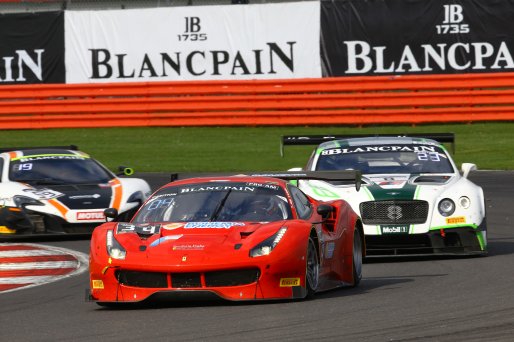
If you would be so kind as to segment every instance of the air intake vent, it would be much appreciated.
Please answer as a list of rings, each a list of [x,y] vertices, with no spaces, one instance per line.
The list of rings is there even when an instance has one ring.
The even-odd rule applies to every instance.
[[[421,224],[426,222],[428,214],[428,202],[424,201],[415,200],[413,201],[370,201],[361,203],[360,206],[361,216],[364,224]]]

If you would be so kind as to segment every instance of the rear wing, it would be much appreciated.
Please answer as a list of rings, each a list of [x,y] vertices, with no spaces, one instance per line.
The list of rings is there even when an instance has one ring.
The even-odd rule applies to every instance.
[[[360,171],[356,170],[345,170],[341,171],[283,171],[258,172],[238,173],[229,173],[225,172],[221,173],[193,173],[183,174],[175,173],[171,174],[171,182],[181,179],[210,176],[210,177],[219,176],[225,176],[229,177],[236,176],[262,177],[279,178],[287,181],[304,180],[338,181],[354,183],[357,191],[360,189],[362,182],[362,176]]]
[[[78,150],[78,146],[74,145],[69,145],[67,146],[44,146],[24,147],[10,147],[0,148],[0,153],[15,151],[31,150],[36,149],[57,149]]]
[[[294,136],[292,135],[282,136],[280,148],[280,154],[282,158],[284,155],[284,146],[289,145],[318,145],[324,142],[335,140],[353,138],[376,137],[410,137],[430,139],[443,143],[450,143],[452,146],[452,153],[455,153],[455,133],[412,133],[410,134],[364,134],[342,135],[303,135]]]

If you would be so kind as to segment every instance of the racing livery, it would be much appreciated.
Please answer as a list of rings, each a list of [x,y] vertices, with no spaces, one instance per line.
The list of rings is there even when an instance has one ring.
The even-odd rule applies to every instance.
[[[150,194],[150,188],[145,180],[134,178],[119,178],[106,168],[87,154],[77,150],[77,146],[17,148],[13,150],[0,148],[0,238],[55,234],[90,234],[100,222],[105,222],[104,209],[111,207],[116,208],[122,216],[130,218]],[[132,170],[126,167],[125,174],[131,174]]]
[[[345,199],[362,218],[368,256],[443,254],[478,254],[483,255],[487,254],[486,213],[483,190],[468,179],[469,172],[477,169],[475,164],[463,163],[461,175],[450,155],[441,142],[454,142],[453,134],[441,133],[433,135],[431,139],[421,137],[389,136],[358,137],[332,136],[283,136],[283,145],[296,145],[319,144],[309,159],[306,170],[361,170],[363,179],[362,190],[358,192],[345,184],[315,180],[301,180],[298,185],[305,193],[320,200]]]
[[[360,219],[345,201],[318,202],[284,179],[330,179],[349,181],[358,185],[358,172],[351,171],[344,173],[310,173],[291,173],[206,177],[184,179],[169,183],[154,193],[141,208],[130,223],[108,222],[96,228],[92,236],[90,254],[90,298],[103,306],[115,305],[120,302],[136,302],[155,299],[220,299],[233,300],[296,299],[310,296],[317,292],[344,286],[356,286],[362,277],[363,238]],[[106,210],[106,216],[116,216],[115,210]]]

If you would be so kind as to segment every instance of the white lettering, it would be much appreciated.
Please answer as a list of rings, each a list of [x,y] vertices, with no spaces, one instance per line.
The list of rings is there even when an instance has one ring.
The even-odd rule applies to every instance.
[[[498,45],[494,45],[488,42],[480,42],[466,43],[458,42],[450,45],[443,43],[435,45],[422,44],[418,48],[406,45],[401,52],[400,58],[396,61],[386,61],[387,48],[383,46],[371,47],[369,43],[362,41],[345,41],[347,56],[347,68],[344,73],[351,74],[363,74],[372,72],[377,74],[394,72],[401,73],[411,72],[432,71],[436,68],[443,70],[451,69],[459,71],[467,70],[502,69],[514,69],[514,60],[506,42],[502,42]]]

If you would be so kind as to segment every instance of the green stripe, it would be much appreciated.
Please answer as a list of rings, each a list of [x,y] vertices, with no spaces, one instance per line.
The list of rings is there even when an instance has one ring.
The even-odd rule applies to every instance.
[[[429,230],[434,230],[447,229],[458,228],[469,227],[476,230],[478,227],[478,225],[474,224],[467,224],[464,226],[461,224],[457,224],[453,225],[447,225],[434,227],[430,227]]]
[[[405,184],[402,188],[396,188],[392,189],[392,188],[387,189],[383,188],[375,183],[367,187],[372,194],[375,200],[379,201],[384,200],[413,200],[417,189],[417,186],[409,183],[407,180]],[[400,194],[394,195],[387,194],[391,192],[397,192]]]
[[[360,189],[364,189],[365,194],[367,195],[369,200],[372,201],[374,200],[374,198],[372,194],[368,189],[368,186],[364,186]],[[376,225],[376,230],[378,235],[381,235],[381,232],[380,225]]]
[[[486,243],[484,239],[483,232],[478,232],[477,237],[478,241],[480,245],[481,250],[485,250],[487,246],[486,247]]]

